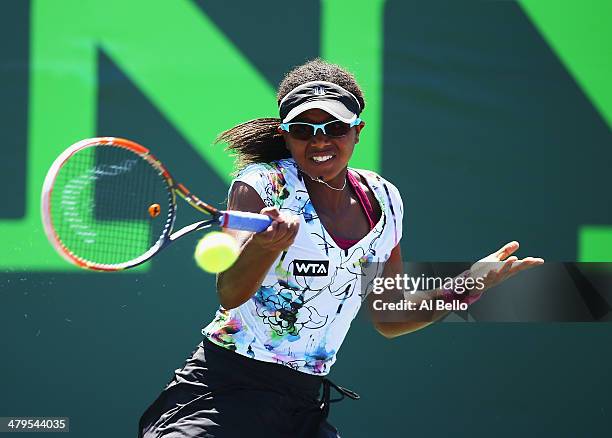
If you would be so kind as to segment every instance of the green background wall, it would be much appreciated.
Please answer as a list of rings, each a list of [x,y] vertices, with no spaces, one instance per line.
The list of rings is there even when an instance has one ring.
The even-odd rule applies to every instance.
[[[5,195],[0,214],[0,416],[70,416],[73,437],[135,436],[137,419],[200,340],[200,329],[212,318],[215,307],[214,279],[198,270],[191,259],[196,239],[181,240],[137,273],[107,275],[78,271],[65,264],[48,246],[41,230],[38,208],[41,181],[54,156],[74,141],[94,135],[119,135],[148,145],[197,195],[223,203],[232,161],[211,144],[217,132],[248,118],[275,115],[274,89],[289,68],[318,55],[352,68],[365,89],[368,106],[362,117],[368,122],[352,165],[377,169],[400,188],[405,206],[403,253],[409,261],[475,260],[514,238],[522,243],[522,255],[538,255],[550,261],[612,261],[612,204],[610,194],[612,102],[612,4],[607,0],[578,2],[453,0],[419,1],[324,0],[310,3],[180,0],[169,2],[70,0],[5,0],[0,7],[0,122],[3,134],[0,179]],[[362,394],[362,401],[334,404],[331,419],[345,436],[602,436],[610,433],[612,330],[609,324],[476,324],[442,323],[393,341],[382,339],[361,316],[355,321],[332,372],[333,380]]]

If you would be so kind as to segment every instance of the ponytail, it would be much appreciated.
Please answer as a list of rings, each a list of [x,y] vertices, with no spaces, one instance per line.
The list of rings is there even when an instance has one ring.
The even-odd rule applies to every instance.
[[[236,158],[235,163],[236,172],[253,163],[266,163],[282,159],[292,157],[289,151],[286,147],[284,139],[282,135],[278,133],[278,128],[281,122],[279,118],[258,118],[240,124],[219,134],[214,143],[227,143],[226,150],[231,151]]]

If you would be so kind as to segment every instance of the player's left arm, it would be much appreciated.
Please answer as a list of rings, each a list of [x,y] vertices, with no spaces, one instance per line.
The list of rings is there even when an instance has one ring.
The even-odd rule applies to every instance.
[[[518,250],[519,244],[516,240],[506,244],[499,249],[472,265],[468,274],[471,278],[480,278],[484,287],[479,288],[480,293],[486,291],[521,271],[543,264],[545,260],[535,257],[527,257],[520,259],[512,254]],[[391,311],[393,314],[374,313],[373,301],[376,296],[372,293],[368,293],[367,302],[371,313],[374,326],[384,337],[391,338],[413,332],[429,325],[447,315],[451,311],[445,310],[428,309],[399,312]],[[438,289],[423,291],[411,292],[406,296],[402,290],[392,290],[384,292],[389,294],[393,300],[400,300],[404,298],[415,303],[417,310],[421,308],[420,303],[426,300],[432,300],[445,299],[448,292]],[[398,275],[403,278],[404,273],[401,252],[399,243],[393,250],[383,269],[383,278],[394,278]],[[383,316],[393,315],[393,321],[382,321]]]
[[[420,312],[421,316],[418,316],[413,312],[406,313],[406,321],[401,321],[385,322],[380,320],[381,314],[371,313],[373,324],[376,330],[382,335],[388,338],[393,338],[405,334],[410,333],[425,327],[449,313],[449,311],[441,311],[434,310]],[[400,245],[398,243],[392,251],[388,260],[386,261],[382,276],[384,278],[396,278],[396,275],[403,276],[404,272]],[[368,307],[372,312],[373,306],[373,301],[377,296],[370,292],[367,298]],[[415,300],[431,298],[431,295],[426,295],[424,292],[422,297],[411,296],[411,300]],[[398,292],[398,300],[404,298],[403,292]],[[422,314],[427,312],[427,316]]]

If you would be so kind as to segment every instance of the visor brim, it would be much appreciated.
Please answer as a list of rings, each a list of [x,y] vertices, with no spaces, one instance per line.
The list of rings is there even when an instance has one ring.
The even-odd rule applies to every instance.
[[[357,119],[357,115],[345,107],[341,102],[334,100],[314,100],[316,101],[305,102],[292,109],[282,121],[282,123],[288,123],[304,112],[311,109],[321,109],[341,121],[349,124],[353,122]]]

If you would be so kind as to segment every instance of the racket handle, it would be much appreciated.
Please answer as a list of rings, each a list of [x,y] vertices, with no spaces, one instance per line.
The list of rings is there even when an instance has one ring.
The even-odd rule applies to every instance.
[[[272,220],[269,216],[255,213],[236,211],[222,211],[219,219],[220,225],[223,227],[239,230],[256,232],[260,232],[266,229],[272,222]]]

